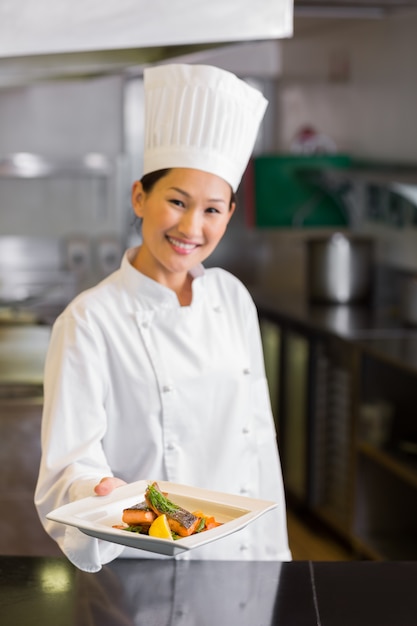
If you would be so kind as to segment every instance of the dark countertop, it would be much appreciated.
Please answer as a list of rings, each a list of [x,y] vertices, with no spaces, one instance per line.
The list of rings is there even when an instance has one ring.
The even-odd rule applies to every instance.
[[[337,305],[313,304],[304,296],[295,297],[282,294],[273,294],[253,290],[252,294],[260,315],[270,317],[279,323],[296,330],[317,336],[334,337],[359,347],[364,352],[391,363],[398,367],[403,367],[417,373],[417,328],[402,323],[394,309],[388,306],[362,305]]]
[[[412,626],[416,625],[417,605],[416,582],[417,576],[417,562],[311,562],[295,561],[290,563],[254,562],[178,561],[118,559],[95,574],[88,574],[75,569],[65,558],[0,557],[0,623],[4,626],[15,626],[37,624],[44,626],[185,626],[205,625],[226,626],[237,624],[244,626]]]
[[[306,296],[298,295],[276,294],[253,290],[252,295],[259,311],[277,317],[282,321],[297,324],[305,329],[332,335],[344,339],[354,339],[382,337],[396,337],[406,335],[412,335],[417,338],[417,328],[408,327],[401,323],[394,309],[388,306],[378,306],[358,304],[319,304],[311,303]]]

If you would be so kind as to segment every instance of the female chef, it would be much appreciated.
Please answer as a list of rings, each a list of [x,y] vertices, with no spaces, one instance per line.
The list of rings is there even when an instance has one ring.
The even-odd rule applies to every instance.
[[[145,138],[143,179],[133,184],[132,199],[134,211],[142,222],[142,244],[126,251],[119,270],[94,287],[78,295],[54,323],[45,368],[41,466],[34,500],[44,527],[76,567],[92,572],[120,555],[140,557],[153,555],[83,535],[78,529],[46,520],[47,513],[62,505],[93,494],[104,495],[119,485],[143,479],[163,480],[278,502],[278,506],[239,532],[189,552],[187,558],[234,560],[289,560],[283,486],[265,374],[256,308],[246,288],[232,274],[218,268],[204,269],[202,263],[217,246],[235,209],[234,195],[251,153],[267,103],[261,94],[229,72],[208,66],[173,64],[145,70]]]

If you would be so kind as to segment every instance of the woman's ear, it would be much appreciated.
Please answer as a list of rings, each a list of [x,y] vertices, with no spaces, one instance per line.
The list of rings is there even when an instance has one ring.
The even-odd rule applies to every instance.
[[[235,211],[236,207],[236,202],[233,202],[230,207],[229,210],[229,217],[228,222],[229,222],[232,216]]]
[[[132,188],[131,197],[132,207],[137,217],[143,217],[143,205],[145,193],[142,185],[141,181],[138,180],[133,183]]]

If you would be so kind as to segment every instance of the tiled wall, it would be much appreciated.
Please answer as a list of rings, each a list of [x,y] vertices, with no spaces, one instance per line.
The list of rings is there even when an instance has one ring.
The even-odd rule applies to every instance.
[[[391,162],[417,163],[417,72],[415,60],[417,56],[417,11],[408,11],[385,19],[375,20],[322,20],[308,26],[301,20],[296,21],[294,38],[283,42],[283,76],[278,88],[279,125],[279,151],[287,151],[295,133],[302,125],[309,124],[334,139],[340,151],[356,156]],[[364,220],[358,227],[376,236],[379,242],[378,253],[381,259],[400,268],[417,271],[417,225],[407,224],[398,226]]]

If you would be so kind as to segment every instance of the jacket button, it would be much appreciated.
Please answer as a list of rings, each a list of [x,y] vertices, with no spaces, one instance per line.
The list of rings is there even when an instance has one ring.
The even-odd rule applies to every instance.
[[[173,386],[171,385],[165,385],[162,387],[162,391],[165,393],[169,393],[169,392],[173,391]]]
[[[248,375],[250,374],[250,370],[249,368],[245,368],[243,371],[244,375]]]
[[[220,313],[222,310],[221,306],[219,305],[217,305],[213,307],[213,309],[216,313]]]
[[[242,433],[244,434],[248,434],[250,433],[250,429],[246,426],[242,428]]]

